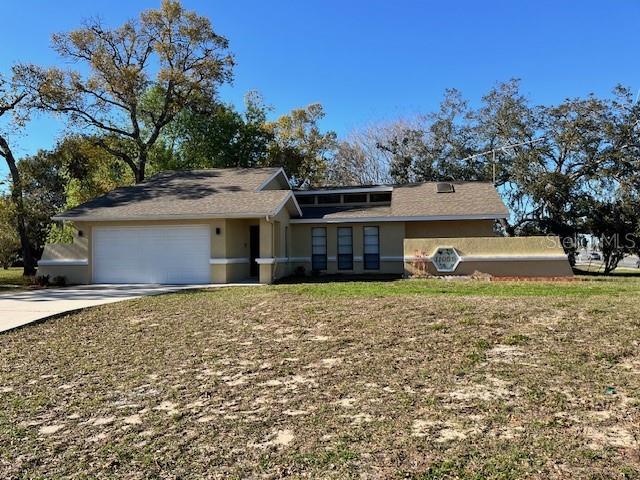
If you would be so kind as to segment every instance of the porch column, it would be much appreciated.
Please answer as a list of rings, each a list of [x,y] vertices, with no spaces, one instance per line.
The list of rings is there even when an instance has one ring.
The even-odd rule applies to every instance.
[[[274,259],[275,255],[273,243],[273,224],[262,217],[260,221],[260,259]],[[274,265],[272,261],[259,264],[259,282],[262,283],[268,284],[272,283],[273,269]]]
[[[210,257],[214,259],[222,259],[227,257],[227,223],[225,219],[220,219],[212,222],[211,225],[211,253]],[[228,283],[227,272],[227,265],[218,263],[215,263],[210,265],[211,273],[211,279],[212,283]]]

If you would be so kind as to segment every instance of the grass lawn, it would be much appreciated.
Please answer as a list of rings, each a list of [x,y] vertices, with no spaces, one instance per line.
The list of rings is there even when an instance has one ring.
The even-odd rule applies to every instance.
[[[584,275],[595,274],[604,275],[604,267],[599,263],[597,264],[581,264],[576,266],[574,270],[580,274]],[[624,267],[618,267],[608,275],[615,276],[640,277],[640,269],[636,268]]]
[[[0,478],[180,478],[277,477],[454,478],[640,478],[640,280],[621,278],[552,283],[410,281],[292,285],[185,292],[103,306],[0,335]]]
[[[29,277],[22,276],[23,270],[20,266],[20,268],[15,268],[11,268],[5,269],[0,268],[0,292],[3,290],[19,288],[25,287],[33,284],[33,279]]]

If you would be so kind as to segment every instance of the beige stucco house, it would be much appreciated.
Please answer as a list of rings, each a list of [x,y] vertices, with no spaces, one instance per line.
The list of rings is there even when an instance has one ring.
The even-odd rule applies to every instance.
[[[116,190],[56,216],[54,220],[72,223],[76,230],[74,244],[48,244],[39,263],[39,275],[64,276],[69,283],[150,283],[171,284],[226,283],[252,280],[267,283],[292,274],[401,274],[421,271],[431,274],[467,274],[479,271],[500,275],[571,276],[571,269],[557,239],[537,237],[525,241],[500,237],[495,233],[495,224],[508,216],[508,212],[492,184],[479,182],[423,183],[398,186],[382,185],[293,191],[284,170],[276,168],[220,169],[162,173],[141,184]]]

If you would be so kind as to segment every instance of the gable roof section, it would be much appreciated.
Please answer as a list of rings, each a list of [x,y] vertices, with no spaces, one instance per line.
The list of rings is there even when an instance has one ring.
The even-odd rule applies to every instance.
[[[327,207],[304,207],[302,219],[293,219],[292,222],[299,223],[327,222],[332,223],[348,222],[446,220],[481,219],[502,219],[508,217],[509,213],[492,183],[480,182],[452,182],[455,191],[448,193],[437,193],[436,182],[421,183],[393,186],[391,205],[366,207],[368,206],[347,207],[343,206]]]
[[[276,170],[267,178],[263,181],[257,189],[258,191],[267,190],[274,190],[291,189],[290,181],[283,168],[278,168],[273,170]]]
[[[179,219],[214,218],[244,218],[274,215],[287,206],[295,214],[301,213],[291,190],[261,190],[271,179],[275,179],[282,169],[276,168],[256,168],[254,169],[217,169],[174,172],[163,172],[138,185],[119,188],[54,217],[55,220],[76,220],[89,221]]]

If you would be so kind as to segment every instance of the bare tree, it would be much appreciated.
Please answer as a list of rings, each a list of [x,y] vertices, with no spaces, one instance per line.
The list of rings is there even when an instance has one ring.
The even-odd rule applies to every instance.
[[[384,124],[376,124],[351,132],[345,140],[339,143],[336,154],[328,165],[326,183],[333,185],[353,185],[390,183],[392,181],[390,173],[392,155],[381,146],[386,144],[390,139],[395,137],[397,132],[402,129],[407,128],[410,122],[406,120],[399,120],[392,123]]]

